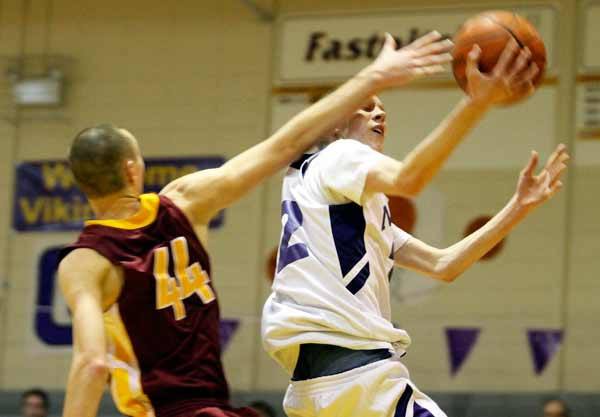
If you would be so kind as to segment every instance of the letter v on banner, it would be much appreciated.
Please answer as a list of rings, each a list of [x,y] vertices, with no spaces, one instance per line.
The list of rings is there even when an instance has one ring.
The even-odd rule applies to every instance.
[[[533,362],[534,368],[536,375],[541,375],[555,354],[560,348],[563,338],[563,330],[557,329],[529,329],[527,332],[528,340]]]
[[[445,329],[450,363],[451,376],[455,376],[465,362],[477,341],[480,332],[480,328],[449,328],[451,327]]]

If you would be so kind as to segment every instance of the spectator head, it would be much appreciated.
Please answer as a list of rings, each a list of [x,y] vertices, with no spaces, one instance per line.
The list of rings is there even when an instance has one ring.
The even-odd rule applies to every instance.
[[[545,402],[543,408],[543,417],[569,417],[569,410],[566,402],[560,399],[550,399]]]
[[[31,389],[24,392],[21,396],[21,411],[23,417],[48,417],[49,401],[48,394],[44,391],[40,389]]]

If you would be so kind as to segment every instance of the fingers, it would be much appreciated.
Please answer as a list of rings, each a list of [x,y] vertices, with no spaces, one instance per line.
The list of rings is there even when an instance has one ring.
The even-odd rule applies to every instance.
[[[442,36],[439,32],[434,30],[419,38],[412,42],[408,47],[415,49],[417,49],[429,44],[430,44],[439,40],[443,37]]]
[[[557,158],[565,157],[567,158],[562,161],[563,162],[567,161],[570,157],[567,153],[567,146],[562,143],[558,145],[554,151],[550,156],[547,161],[546,166],[550,166]]]
[[[553,153],[549,157],[543,172],[548,174],[549,179],[549,187],[552,188],[558,183],[562,181],[559,180],[567,168],[567,163],[570,158],[567,152],[567,147],[563,144],[559,144]]]
[[[555,172],[551,173],[549,173],[550,177],[550,184],[551,188],[555,183],[561,182],[560,179],[567,167],[567,165],[565,164],[561,164]]]
[[[443,53],[445,54],[432,55],[414,59],[412,63],[416,66],[440,65],[452,62],[453,56],[448,53]]]
[[[419,57],[437,54],[445,54],[450,52],[454,46],[453,42],[449,39],[446,39],[438,41],[416,48],[413,47],[415,52],[414,56]]]
[[[515,79],[520,72],[525,69],[531,58],[531,53],[528,47],[524,47],[519,53],[517,58],[515,62],[511,67],[508,72],[508,79]]]
[[[500,77],[506,74],[509,65],[513,60],[519,48],[518,42],[513,38],[508,42],[500,56],[493,70],[493,74],[498,77]]]
[[[532,177],[538,162],[539,156],[539,155],[534,149],[531,153],[531,156],[526,167],[523,169],[522,174],[523,176]]]
[[[558,181],[552,185],[546,190],[545,195],[547,199],[551,198],[563,188],[563,183],[560,181]]]
[[[468,78],[471,78],[472,75],[479,73],[479,60],[482,51],[479,45],[475,44],[469,53],[467,57],[467,61],[466,72]]]
[[[548,170],[551,177],[551,185],[552,185],[559,181],[561,177],[568,167],[566,162],[568,161],[568,155],[564,155],[556,160],[551,166]]]
[[[550,173],[546,170],[545,170],[541,172],[538,177],[538,181],[541,183],[542,187],[547,188],[551,185],[551,177]]]
[[[382,49],[382,51],[387,50],[396,50],[397,46],[397,44],[395,38],[388,32],[386,32],[384,38],[384,43]]]
[[[527,68],[519,73],[515,74],[512,78],[515,84],[520,85],[531,83],[535,78],[539,72],[539,68],[536,63],[532,62]]]
[[[447,71],[447,70],[448,69],[441,65],[431,65],[427,66],[423,66],[412,68],[412,72],[415,77],[430,75],[433,75],[443,73]]]

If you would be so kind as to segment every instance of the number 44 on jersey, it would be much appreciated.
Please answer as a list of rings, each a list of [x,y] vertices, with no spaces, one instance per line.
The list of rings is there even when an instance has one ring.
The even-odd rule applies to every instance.
[[[169,275],[169,247],[162,247],[154,250],[154,276],[156,280],[156,308],[161,309],[172,307],[176,321],[186,317],[186,313],[183,300],[197,293],[204,305],[215,299],[215,294],[209,285],[210,279],[207,273],[203,270],[198,262],[189,265],[189,254],[187,240],[183,237],[178,237],[170,242],[170,250],[174,263],[175,279]]]

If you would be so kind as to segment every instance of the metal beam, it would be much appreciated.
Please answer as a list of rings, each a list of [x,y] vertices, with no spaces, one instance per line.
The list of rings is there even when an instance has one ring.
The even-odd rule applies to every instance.
[[[260,20],[266,22],[270,22],[274,21],[275,17],[272,11],[266,9],[256,4],[254,0],[241,0],[241,2],[245,4]]]

